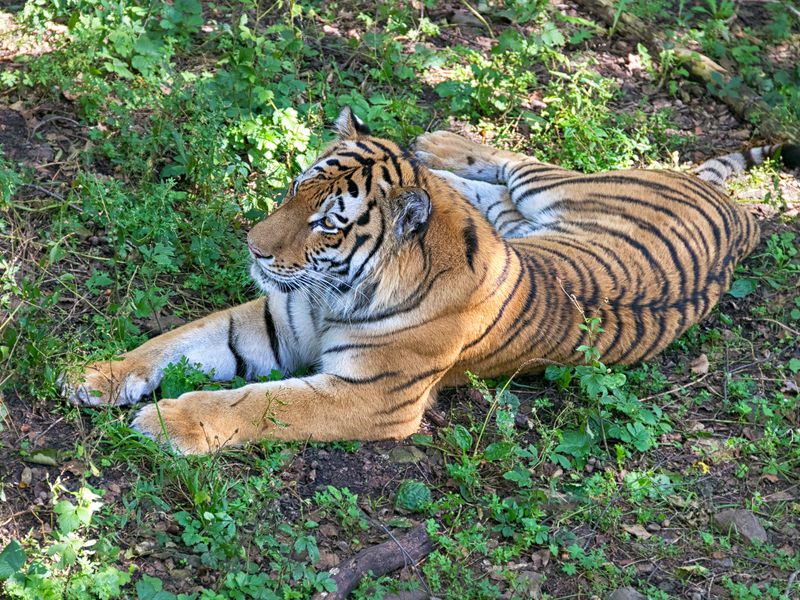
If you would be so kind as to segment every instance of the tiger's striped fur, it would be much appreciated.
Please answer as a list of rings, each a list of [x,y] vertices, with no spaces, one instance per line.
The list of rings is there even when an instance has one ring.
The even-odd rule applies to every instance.
[[[95,364],[86,371],[83,383],[70,388],[74,402],[134,403],[157,387],[165,366],[184,355],[220,380],[239,375],[252,379],[276,369],[289,373],[302,365],[314,365],[315,374],[276,382],[254,383],[235,390],[193,392],[141,408],[132,426],[160,440],[165,432],[179,451],[194,453],[265,438],[330,440],[402,438],[417,430],[424,411],[441,387],[463,383],[467,369],[484,377],[539,370],[548,363],[578,363],[583,358],[575,349],[586,340],[580,326],[585,314],[601,316],[605,332],[594,340],[608,363],[630,364],[653,356],[710,311],[729,286],[734,266],[758,243],[759,229],[753,217],[699,178],[674,172],[634,170],[585,175],[474,143],[442,131],[418,138],[415,157],[389,141],[373,137],[348,109],[336,121],[340,136],[292,186],[284,203],[248,234],[253,276],[268,296],[210,316],[153,339],[116,362]]]

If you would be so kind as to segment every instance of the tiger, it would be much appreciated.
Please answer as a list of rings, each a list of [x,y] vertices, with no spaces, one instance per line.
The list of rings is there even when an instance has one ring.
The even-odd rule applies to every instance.
[[[718,186],[728,176],[779,151],[796,159],[796,146],[770,146],[709,161],[692,174],[662,170],[620,170],[587,175],[441,131],[420,135],[409,149],[374,135],[349,107],[335,121],[336,136],[313,164],[289,184],[283,203],[247,233],[252,278],[265,294],[253,301],[215,313],[158,336],[115,360],[93,364],[65,392],[74,404],[135,404],[156,390],[167,366],[184,358],[216,380],[245,379],[252,382],[235,389],[195,391],[143,405],[134,416],[131,428],[184,454],[202,454],[266,439],[328,441],[402,439],[416,432],[440,389],[465,384],[468,372],[483,378],[540,372],[547,364],[576,365],[585,360],[578,347],[587,342],[586,318],[599,316],[603,331],[592,341],[607,364],[630,365],[653,357],[712,310],[731,283],[733,269],[759,242],[759,227],[752,214],[730,201]],[[275,369],[286,375],[283,380],[264,380]],[[304,366],[311,368],[305,376],[291,376]]]

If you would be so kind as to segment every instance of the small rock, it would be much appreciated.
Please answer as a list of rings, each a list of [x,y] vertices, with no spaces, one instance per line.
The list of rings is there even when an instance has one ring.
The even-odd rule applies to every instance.
[[[714,515],[713,520],[716,527],[725,534],[734,530],[750,543],[757,541],[761,543],[766,543],[768,538],[765,530],[757,518],[751,511],[743,509],[726,509]]]
[[[29,467],[25,467],[22,472],[20,477],[19,486],[22,489],[28,488],[31,484],[32,480],[32,471]]]
[[[427,458],[426,454],[421,450],[414,446],[398,446],[389,451],[389,458],[394,462],[398,464],[414,464],[426,460]]]
[[[549,549],[542,549],[531,554],[531,559],[535,568],[541,569],[545,568],[550,563],[551,553]]]
[[[633,587],[627,586],[628,587],[623,587],[616,590],[609,595],[608,600],[646,600],[646,597],[640,593]]]
[[[176,581],[185,580],[189,580],[192,576],[191,572],[186,569],[173,569],[170,574],[172,579]]]
[[[646,525],[647,532],[648,531],[652,533],[653,533],[657,532],[661,530],[661,526],[655,523],[650,523]]]
[[[714,560],[711,561],[712,566],[723,569],[728,569],[732,568],[734,564],[732,559],[728,557]]]
[[[525,415],[521,413],[517,413],[515,416],[515,425],[518,429],[525,430],[529,430],[533,428],[533,424],[531,420]]]
[[[518,572],[518,581],[524,585],[525,596],[524,597],[536,600],[540,599],[542,595],[541,590],[541,586],[543,582],[543,575],[534,571],[526,570]]]
[[[145,540],[135,545],[134,549],[134,553],[140,556],[152,553],[156,546],[156,542],[152,540]]]

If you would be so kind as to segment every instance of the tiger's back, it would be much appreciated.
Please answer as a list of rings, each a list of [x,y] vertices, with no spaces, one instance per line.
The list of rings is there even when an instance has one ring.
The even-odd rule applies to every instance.
[[[734,204],[714,188],[692,176],[666,171],[632,170],[566,178],[540,187],[538,194],[548,194],[547,208],[558,213],[558,221],[548,226],[548,231],[509,241],[529,263],[544,262],[546,267],[530,269],[536,287],[557,295],[562,288],[587,315],[600,315],[605,332],[595,340],[605,362],[627,364],[650,358],[708,314],[729,287],[734,266],[757,245],[760,230],[752,215]],[[552,360],[569,360],[582,339],[578,328],[552,348]]]

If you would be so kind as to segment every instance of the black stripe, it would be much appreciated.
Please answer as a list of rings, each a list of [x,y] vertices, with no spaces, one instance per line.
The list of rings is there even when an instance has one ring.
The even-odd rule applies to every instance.
[[[446,371],[451,367],[449,366],[442,368],[435,368],[421,373],[415,376],[404,383],[397,385],[389,390],[393,393],[403,391],[412,387],[416,384],[428,378]]]
[[[381,373],[369,377],[361,378],[355,378],[332,373],[330,375],[349,384],[358,385],[370,384],[385,379],[396,376],[400,374],[398,371],[389,371]]]
[[[401,167],[399,163],[398,158],[394,152],[389,148],[385,145],[372,139],[372,143],[377,147],[381,149],[389,158],[395,170],[397,177],[397,184],[402,186],[403,180]]]
[[[269,301],[265,297],[264,312],[264,317],[267,335],[269,339],[272,351],[276,365],[279,370],[281,369],[280,348],[280,341],[277,335],[273,317],[269,305]]]
[[[365,191],[364,196],[369,197],[372,191],[372,183],[373,177],[372,170],[372,166],[373,165],[362,167],[362,175],[364,178],[364,185]]]
[[[362,150],[362,151],[367,152],[374,155],[374,151],[365,143],[361,141],[356,141],[356,146]],[[356,123],[358,132],[369,135],[369,130],[364,126]]]
[[[421,401],[427,391],[422,394],[423,395],[412,397],[411,399],[395,404],[390,405],[387,409],[384,409],[377,411],[379,415],[386,416],[390,416],[399,412],[406,408],[415,404]]]
[[[345,179],[350,196],[355,197],[359,197],[359,190],[358,186],[355,181],[353,181],[352,177],[347,176]]]
[[[229,324],[227,342],[228,348],[234,357],[236,366],[235,367],[235,376],[238,377],[245,378],[247,371],[246,362],[236,346],[237,346],[237,337],[235,332],[233,316],[229,315]]]
[[[286,294],[286,307],[287,319],[291,333],[295,341],[299,341],[299,337],[296,331],[294,320],[294,315],[292,310],[292,306],[294,298],[293,292],[291,291]]]
[[[390,174],[388,169],[385,165],[381,165],[380,167],[381,169],[382,177],[388,182],[390,186],[393,185],[393,181]]]
[[[373,247],[365,259],[361,264],[352,277],[352,282],[357,282],[366,266],[375,254],[381,247],[383,242],[385,231],[385,225],[381,219],[380,224],[381,228],[375,243]]]
[[[374,159],[370,158],[364,158],[361,154],[354,152],[338,152],[336,157],[346,157],[354,159],[357,162],[362,165],[367,165],[374,164]]]
[[[478,249],[478,240],[475,223],[471,216],[467,220],[467,225],[463,231],[463,235],[465,247],[465,254],[468,265],[471,271],[475,272],[474,265],[474,259]]]
[[[728,170],[734,173],[738,170],[738,166],[730,159],[728,155],[724,156],[718,157],[715,159],[726,166]]]
[[[516,250],[512,246],[512,250],[516,255],[519,262],[518,266],[519,274],[510,292],[505,299],[492,323],[484,330],[482,334],[462,347],[462,352],[467,350],[477,345],[495,328],[497,324],[502,318],[508,305],[514,297],[523,279],[525,270],[522,267],[521,260]]]
[[[385,344],[366,343],[350,343],[348,344],[343,344],[330,347],[322,351],[322,355],[344,352],[369,348],[381,348],[385,346]]]
[[[702,166],[696,174],[702,178],[702,174],[707,171],[712,173],[717,179],[721,183],[725,181],[726,177],[716,169],[714,167],[706,166]]]

